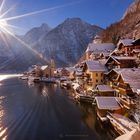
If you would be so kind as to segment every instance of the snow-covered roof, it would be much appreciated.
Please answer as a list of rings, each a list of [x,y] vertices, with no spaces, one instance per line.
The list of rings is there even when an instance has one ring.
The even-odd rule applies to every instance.
[[[45,66],[41,66],[41,70],[46,70],[44,69],[48,68],[48,65],[43,65]]]
[[[86,52],[95,52],[93,51],[98,52],[104,52],[113,51],[115,49],[115,45],[112,43],[90,43],[87,48]]]
[[[123,68],[121,69],[114,69],[114,71],[118,73],[120,75],[121,75],[125,83],[128,83],[133,91],[133,92],[137,92],[138,90],[139,88],[140,90],[140,68]]]
[[[72,72],[76,71],[76,68],[72,67],[66,67],[66,69],[67,71]]]
[[[125,46],[132,46],[134,44],[132,44],[134,40],[132,39],[120,39],[118,43],[118,47],[121,43],[122,44]]]
[[[138,53],[140,53],[140,49],[133,49],[133,52]]]
[[[120,105],[119,105],[117,97],[109,97],[101,96],[99,97],[95,97],[95,99],[97,103],[97,107],[100,109],[115,110],[116,110],[120,109]]]
[[[72,83],[73,89],[75,90],[81,86],[77,83]]]
[[[87,60],[86,63],[88,70],[92,72],[95,71],[106,71],[107,70],[105,66],[105,65],[102,64],[98,61],[94,60]]]
[[[136,58],[135,57],[127,56],[111,56],[118,60],[136,60]]]
[[[119,64],[120,64],[120,61],[123,60],[123,61],[126,60],[124,61],[136,60],[136,58],[135,57],[127,56],[110,56],[106,62],[106,64],[111,60],[113,60]]]
[[[97,85],[96,88],[100,91],[106,91],[104,92],[110,91],[114,92],[114,88],[113,90],[109,85]]]

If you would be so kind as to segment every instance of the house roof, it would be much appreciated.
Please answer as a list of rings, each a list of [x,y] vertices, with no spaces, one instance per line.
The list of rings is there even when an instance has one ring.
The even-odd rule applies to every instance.
[[[132,42],[133,45],[140,45],[140,38],[137,39]]]
[[[92,72],[97,71],[106,71],[107,70],[105,66],[106,65],[101,64],[99,61],[93,60],[87,60],[86,63],[88,70]]]
[[[105,90],[105,92],[109,91],[113,91],[112,92],[116,90],[112,89],[109,85],[97,85],[96,88],[100,91],[104,92]]]
[[[132,39],[120,39],[118,43],[118,47],[121,43],[122,44],[125,46],[132,46],[134,44],[132,44],[134,40]]]
[[[111,56],[118,60],[136,60],[136,58],[135,57],[127,56]]]
[[[140,68],[125,68],[121,69],[114,69],[114,71],[118,73],[118,74],[122,76],[122,80],[123,79],[125,83],[129,84],[133,92],[137,92],[138,90],[139,88],[140,90]]]
[[[106,64],[112,59],[113,60],[119,64],[120,64],[120,61],[123,60],[127,61],[128,59],[128,61],[131,60],[136,60],[138,58],[126,56],[110,56],[106,62]]]
[[[44,69],[48,68],[48,65],[43,65],[45,66],[41,66],[41,70],[46,70]]]
[[[66,69],[67,71],[72,72],[76,71],[76,68],[72,67],[66,67]]]
[[[95,97],[95,99],[97,103],[97,107],[100,109],[112,110],[116,110],[120,109],[120,106],[118,102],[118,98],[116,97],[109,97],[102,96],[98,97]]]
[[[87,48],[86,52],[90,52],[88,51],[93,52],[109,52],[114,50],[115,49],[115,45],[112,43],[90,43]]]
[[[140,49],[133,49],[133,52],[138,53],[140,53]]]

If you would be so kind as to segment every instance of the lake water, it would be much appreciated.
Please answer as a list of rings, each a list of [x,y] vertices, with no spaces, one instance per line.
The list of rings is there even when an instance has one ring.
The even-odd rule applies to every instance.
[[[33,85],[26,82],[28,81],[23,81],[17,78],[12,78],[8,79],[1,79],[0,84],[0,140],[99,140],[109,140],[113,138],[108,135],[110,133],[108,128],[103,128],[100,124],[96,119],[96,113],[94,107],[83,104],[83,105],[76,104],[69,96],[69,92],[65,90],[54,84],[37,84]]]

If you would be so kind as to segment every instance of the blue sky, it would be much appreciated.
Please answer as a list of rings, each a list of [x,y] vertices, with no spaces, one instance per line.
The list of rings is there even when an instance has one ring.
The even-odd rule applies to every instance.
[[[23,34],[33,27],[39,26],[43,23],[47,23],[49,26],[54,27],[61,23],[62,22],[67,18],[72,17],[79,17],[87,22],[91,23],[89,24],[94,24],[99,26],[105,28],[110,25],[110,24],[119,20],[120,20],[127,7],[134,1],[132,0],[7,0],[4,9],[8,9],[9,8],[13,5],[15,5],[15,7],[8,15],[8,16],[12,16],[24,14],[30,12],[37,11],[43,9],[50,8],[55,6],[67,4],[70,3],[74,3],[68,6],[56,9],[46,12],[30,16],[9,21],[10,24],[15,25],[22,28],[14,31],[19,34]]]

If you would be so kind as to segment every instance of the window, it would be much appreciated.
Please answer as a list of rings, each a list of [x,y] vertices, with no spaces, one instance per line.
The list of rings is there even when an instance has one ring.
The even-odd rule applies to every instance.
[[[98,83],[98,80],[96,78],[96,83]]]
[[[96,77],[98,77],[98,73],[96,73]]]

